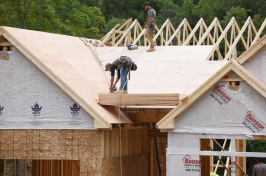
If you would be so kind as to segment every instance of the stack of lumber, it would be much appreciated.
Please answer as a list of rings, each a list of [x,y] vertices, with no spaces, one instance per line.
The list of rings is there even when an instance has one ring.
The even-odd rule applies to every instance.
[[[174,106],[178,105],[180,101],[186,97],[185,95],[175,94],[99,94],[98,104],[102,105],[129,106]]]

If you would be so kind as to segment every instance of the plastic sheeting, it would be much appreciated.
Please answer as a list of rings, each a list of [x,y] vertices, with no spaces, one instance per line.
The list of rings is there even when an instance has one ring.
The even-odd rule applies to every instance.
[[[0,89],[1,87],[0,96],[0,129],[93,129],[94,123],[94,119],[47,76],[33,64],[21,53],[14,47],[9,61],[0,60]]]
[[[200,144],[198,135],[192,134],[184,134],[170,133],[168,136],[168,147],[166,153],[167,151],[167,175],[170,176],[175,176],[179,175],[186,176],[199,176],[200,174],[200,168],[201,166],[200,159],[199,155],[191,154],[190,154],[193,150],[196,154],[199,149],[199,144]]]
[[[213,86],[211,90],[204,95],[188,109],[190,110],[183,113],[179,115],[176,119],[176,127],[173,131],[178,132],[199,133],[220,134],[242,134],[246,135],[259,134],[266,135],[266,122],[265,118],[266,112],[266,102],[264,97],[249,85],[245,82],[241,82],[238,91],[228,89],[228,84],[224,83],[221,83]]]
[[[264,47],[261,51],[254,56],[255,58],[250,59],[246,62],[243,65],[247,71],[248,70],[251,73],[258,79],[266,83],[266,47]]]
[[[199,155],[181,154],[170,154],[168,155],[167,156],[167,163],[172,163],[167,166],[167,175],[170,176],[176,176],[180,175],[185,176],[199,176],[200,174],[200,170],[201,166],[200,162]]]
[[[200,139],[208,136],[202,134],[180,133],[169,133],[168,138],[168,147],[166,151],[167,157],[167,176],[176,176],[180,175],[185,176],[200,176],[201,174],[201,170],[200,147]],[[230,170],[232,176],[235,176],[235,166],[232,164],[235,163],[234,157],[232,157],[231,165]],[[218,139],[222,139],[223,135],[217,135]],[[230,135],[226,135],[228,136],[226,137],[230,139]]]

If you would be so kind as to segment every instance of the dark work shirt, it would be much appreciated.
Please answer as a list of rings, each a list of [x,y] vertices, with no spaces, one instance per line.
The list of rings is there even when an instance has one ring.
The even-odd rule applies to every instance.
[[[110,69],[111,73],[111,76],[115,76],[115,70],[117,70],[117,77],[120,78],[120,64],[121,64],[119,60],[117,58],[111,65]]]
[[[252,176],[266,176],[266,164],[262,163],[258,163],[260,164],[257,164],[254,166]]]

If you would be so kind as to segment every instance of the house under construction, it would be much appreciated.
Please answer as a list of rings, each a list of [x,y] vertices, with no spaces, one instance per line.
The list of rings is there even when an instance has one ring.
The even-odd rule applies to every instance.
[[[148,42],[144,37],[145,31],[138,22],[130,19],[124,24],[116,26],[100,40],[91,39],[6,27],[2,26],[0,30],[0,85],[1,89],[0,96],[0,173],[5,175],[72,176],[95,176],[140,175],[144,176],[207,175],[211,172],[221,172],[225,175],[239,176],[246,174],[246,157],[266,156],[264,152],[245,152],[245,140],[264,140],[266,120],[265,115],[266,89],[264,67],[266,41],[265,34],[266,18],[257,31],[250,17],[241,28],[233,17],[226,27],[222,28],[217,18],[208,27],[202,19],[192,28],[185,18],[176,29],[168,19],[159,29],[157,25],[155,38],[157,45],[155,52],[146,53]],[[130,71],[129,94],[109,94],[110,73],[105,72],[104,65],[123,55],[130,56],[138,66],[137,71]],[[127,50],[127,44],[137,44],[138,48],[134,50]],[[217,142],[217,138],[224,141],[224,146]],[[213,147],[217,145],[219,150]]]

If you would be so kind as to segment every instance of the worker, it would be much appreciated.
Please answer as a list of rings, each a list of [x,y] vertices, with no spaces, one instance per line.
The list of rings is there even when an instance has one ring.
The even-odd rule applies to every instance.
[[[111,93],[115,88],[117,83],[121,78],[119,90],[114,92],[116,94],[126,94],[128,93],[127,80],[127,76],[130,70],[134,70],[134,72],[137,68],[136,64],[134,64],[131,58],[127,56],[122,56],[118,58],[111,64],[112,63],[107,63],[105,66],[105,71],[110,71],[111,73],[110,87],[109,88]],[[114,80],[115,72],[116,69],[117,73],[116,80]]]
[[[255,166],[253,168],[252,176],[265,176],[266,174],[266,164],[265,164],[262,162],[262,158],[255,158],[256,162]]]
[[[143,5],[143,7],[147,13],[147,21],[144,27],[146,30],[145,36],[148,40],[150,45],[150,48],[146,51],[149,52],[155,51],[155,42],[153,41],[155,34],[155,30],[156,16],[156,12],[151,6],[150,2],[145,2]]]

